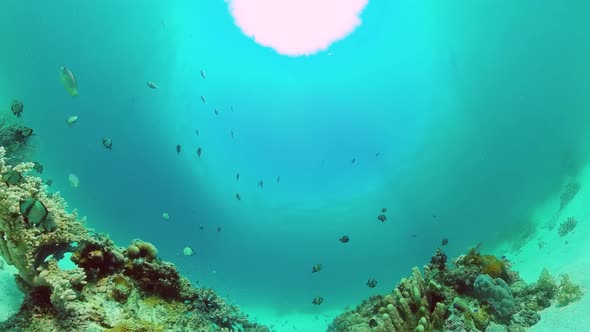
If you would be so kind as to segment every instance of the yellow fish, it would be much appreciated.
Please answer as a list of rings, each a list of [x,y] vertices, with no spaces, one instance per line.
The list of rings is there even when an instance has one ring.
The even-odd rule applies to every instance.
[[[70,70],[63,66],[60,69],[60,79],[66,90],[73,96],[77,96],[78,94],[77,85],[77,81],[74,75]]]

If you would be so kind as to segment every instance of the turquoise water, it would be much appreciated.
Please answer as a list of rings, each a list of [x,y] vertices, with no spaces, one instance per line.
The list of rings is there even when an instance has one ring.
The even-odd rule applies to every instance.
[[[423,265],[444,236],[450,240],[446,251],[451,257],[478,243],[488,246],[517,238],[526,227],[531,207],[556,189],[586,160],[590,127],[588,1],[524,1],[519,4],[462,1],[441,5],[428,1],[371,1],[361,16],[362,24],[353,34],[331,46],[332,57],[325,51],[305,57],[286,57],[255,43],[235,26],[224,2],[158,1],[62,1],[32,4],[9,0],[0,4],[0,36],[5,48],[0,57],[0,102],[7,106],[14,97],[25,102],[24,120],[37,132],[35,160],[45,165],[44,177],[54,179],[53,189],[61,191],[70,204],[88,217],[90,227],[109,234],[121,247],[138,237],[157,245],[162,258],[174,262],[193,282],[212,287],[242,306],[318,313],[355,304],[371,295],[387,292],[414,265]],[[80,95],[72,99],[60,84],[58,74],[60,65],[70,68],[77,77]],[[80,177],[79,189],[68,186],[70,172]],[[376,220],[382,207],[389,209],[387,223]],[[112,152],[101,145],[103,135],[113,139]],[[78,122],[69,129],[64,122],[71,115],[78,115]],[[198,253],[191,257],[182,256],[183,247],[190,246]],[[374,290],[364,285],[371,276],[380,281]],[[326,299],[320,308],[310,304],[315,295]],[[321,262],[324,271],[312,275],[311,266]],[[337,241],[342,235],[351,236],[348,245]],[[157,82],[159,90],[148,89],[147,81]],[[162,212],[170,213],[170,221],[162,220]]]

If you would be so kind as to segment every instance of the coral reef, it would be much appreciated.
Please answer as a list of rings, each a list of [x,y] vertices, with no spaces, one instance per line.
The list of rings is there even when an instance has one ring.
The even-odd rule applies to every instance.
[[[424,266],[422,273],[418,267],[413,267],[411,276],[402,279],[389,294],[374,296],[364,301],[353,310],[348,311],[336,317],[328,329],[329,332],[362,331],[388,332],[441,331],[521,331],[537,323],[541,319],[538,312],[550,306],[553,301],[561,303],[561,298],[574,300],[582,296],[579,286],[571,284],[567,278],[562,280],[562,284],[557,286],[552,276],[545,269],[536,283],[528,285],[520,278],[517,272],[511,270],[510,261],[490,255],[481,255],[475,248],[454,260],[454,267],[447,264],[447,257],[439,247],[432,257],[430,263]]]
[[[570,216],[567,220],[561,223],[558,230],[558,234],[562,237],[566,235],[572,231],[576,227],[577,223],[576,219]]]
[[[34,167],[34,163],[22,163],[12,167],[5,162],[6,150],[0,146],[0,173],[17,172],[20,176],[8,183],[0,183],[0,255],[7,263],[16,267],[18,273],[15,277],[16,284],[25,296],[20,312],[1,324],[1,331],[206,331],[223,329],[234,331],[270,331],[266,327],[251,323],[236,307],[226,302],[212,290],[192,288],[187,279],[181,276],[174,265],[159,259],[155,245],[136,239],[126,249],[118,247],[105,235],[93,233],[84,226],[84,220],[79,219],[75,210],[69,214],[65,201],[57,194],[48,194],[41,179],[28,174]],[[61,264],[68,261],[74,263],[73,268],[65,269]]]

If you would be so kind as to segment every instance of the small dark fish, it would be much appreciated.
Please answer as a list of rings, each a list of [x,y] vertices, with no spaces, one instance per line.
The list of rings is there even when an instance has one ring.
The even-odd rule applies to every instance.
[[[372,318],[371,318],[368,323],[369,327],[372,328],[377,327],[378,325],[378,323],[376,319]]]
[[[262,188],[263,190],[263,182],[261,179],[258,183],[258,187]]]
[[[474,307],[473,312],[477,313],[479,311],[477,310],[479,309],[475,308]]]
[[[348,243],[349,241],[349,237],[346,235],[343,236],[338,240],[342,243]]]
[[[233,112],[234,111],[233,106],[230,106],[230,110]]]
[[[181,150],[181,146],[179,143],[176,147],[177,154],[180,154]]]
[[[412,239],[413,238],[417,238],[417,234],[413,233],[415,234],[411,234]]]
[[[214,114],[217,115],[219,115],[219,113],[217,109],[215,107],[214,112]]]
[[[437,215],[436,214],[432,214],[432,216],[435,220],[437,217]]]
[[[199,136],[199,130],[198,129],[195,131],[197,136]]]
[[[202,153],[201,147],[200,146],[197,150],[197,154],[199,158],[201,157],[201,153]]]
[[[27,127],[23,127],[19,129],[18,128],[17,134],[23,139],[28,137],[32,135],[33,133],[33,129]]]
[[[356,160],[356,158],[353,158],[351,162],[351,164],[354,164]]]
[[[236,175],[236,181],[239,181],[240,175],[239,171]]]
[[[237,200],[241,200],[241,197],[239,193],[236,193],[236,198]]]
[[[23,177],[18,171],[15,170],[11,170],[2,175],[2,180],[7,186],[16,185],[22,181]]]
[[[47,179],[45,182],[45,183],[47,186],[51,186],[53,181],[51,180],[53,179]]]
[[[312,269],[312,273],[315,273],[321,271],[322,267],[322,264],[317,264],[313,265]]]
[[[234,138],[234,134],[233,127],[230,131],[231,136],[232,140]]]
[[[112,150],[112,141],[111,139],[107,137],[103,137],[102,139],[102,143],[105,148],[111,150]]]
[[[387,219],[387,218],[384,214],[380,214],[377,219],[381,221],[381,222],[385,222]]]
[[[11,110],[13,114],[17,117],[21,117],[21,114],[23,111],[24,106],[22,102],[17,100],[14,100],[11,105]]]
[[[204,225],[201,224],[199,227],[199,228],[202,232],[204,229]]]
[[[204,96],[202,96],[200,97],[204,104],[205,102],[206,104],[206,100]]]
[[[200,73],[203,79],[206,79],[207,78],[205,73],[204,70],[201,70]]]
[[[217,232],[221,232],[221,227],[217,227]]]
[[[386,213],[387,212],[387,208],[382,208],[381,211],[382,213]]]
[[[379,152],[375,154],[375,157],[378,157],[380,154],[380,152]]]
[[[324,299],[322,297],[318,296],[313,299],[312,304],[317,305],[321,305],[323,303]]]
[[[377,283],[378,283],[376,279],[372,278],[371,278],[366,282],[368,283],[366,283],[369,288],[373,288],[376,287]]]
[[[444,246],[448,244],[448,240],[447,238],[443,238],[441,242],[442,246]]]
[[[277,181],[278,184],[280,181],[280,176],[278,176],[276,181]]]
[[[44,169],[43,165],[37,162],[34,162],[34,166],[33,169],[39,173],[43,173],[43,169]]]

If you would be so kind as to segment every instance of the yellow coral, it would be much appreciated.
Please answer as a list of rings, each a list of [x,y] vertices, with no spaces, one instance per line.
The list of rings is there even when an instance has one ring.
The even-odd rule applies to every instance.
[[[506,268],[504,263],[496,257],[492,255],[486,255],[480,257],[480,264],[482,268],[482,274],[487,274],[493,278],[499,278],[506,279]]]
[[[490,316],[486,311],[482,309],[479,309],[475,311],[469,311],[465,313],[466,318],[472,320],[474,324],[477,329],[482,331],[486,329],[490,322],[491,317]]]

